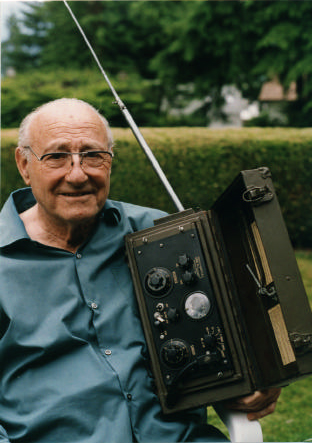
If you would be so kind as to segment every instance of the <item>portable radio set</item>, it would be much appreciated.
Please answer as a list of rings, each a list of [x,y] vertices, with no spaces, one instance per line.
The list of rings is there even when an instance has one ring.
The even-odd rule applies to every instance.
[[[158,393],[164,413],[169,413],[242,395],[273,386],[281,386],[312,373],[312,314],[268,169],[261,168],[242,172],[208,211],[196,212],[189,210],[157,220],[154,227],[128,235],[126,241],[128,257]]]
[[[126,236],[125,241],[127,254],[159,399],[164,413],[171,413],[236,397],[274,386],[284,386],[295,380],[312,374],[312,314],[268,168],[261,168],[242,171],[208,211],[185,210],[171,186],[129,112],[112,86],[95,53],[67,2],[63,0],[101,71],[133,133],[149,160],[179,212],[155,221],[155,226]]]

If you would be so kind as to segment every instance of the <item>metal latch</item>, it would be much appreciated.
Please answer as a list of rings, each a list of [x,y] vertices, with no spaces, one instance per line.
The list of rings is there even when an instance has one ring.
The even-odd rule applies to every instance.
[[[295,332],[290,334],[290,340],[296,350],[297,353],[301,354],[312,351],[312,336],[311,334],[307,334],[299,333]]]
[[[274,195],[274,194],[267,185],[262,187],[252,186],[248,187],[244,192],[242,196],[243,200],[248,203],[256,204],[260,204],[271,201],[273,199]]]
[[[276,291],[274,285],[265,287],[265,286],[261,284],[250,267],[249,264],[246,264],[246,267],[249,272],[254,280],[258,288],[258,293],[260,296],[264,296],[268,297],[274,301],[277,302],[278,300]]]

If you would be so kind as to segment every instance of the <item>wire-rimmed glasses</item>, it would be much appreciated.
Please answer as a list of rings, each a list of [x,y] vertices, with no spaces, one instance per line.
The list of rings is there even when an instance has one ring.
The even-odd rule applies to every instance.
[[[113,156],[113,152],[102,150],[94,150],[78,152],[55,152],[47,153],[41,156],[41,157],[36,154],[30,146],[26,146],[23,148],[29,149],[34,156],[42,163],[42,166],[49,170],[57,170],[66,169],[73,166],[73,155],[80,155],[80,164],[83,169],[93,169],[100,168],[105,165],[108,166],[111,164]]]

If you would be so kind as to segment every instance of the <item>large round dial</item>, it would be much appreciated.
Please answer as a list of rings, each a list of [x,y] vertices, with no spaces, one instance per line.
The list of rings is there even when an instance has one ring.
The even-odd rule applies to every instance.
[[[153,295],[159,296],[167,294],[171,290],[172,284],[172,279],[170,271],[164,268],[160,268],[156,267],[158,268],[153,268],[149,270],[145,277],[145,287],[148,292]]]
[[[190,352],[189,347],[186,342],[180,339],[173,339],[166,341],[163,345],[161,349],[161,356],[163,360],[169,367],[176,368],[180,367],[186,364],[189,360],[190,356]]]
[[[211,308],[211,303],[207,295],[202,292],[193,292],[186,297],[184,309],[188,316],[195,320],[201,319],[206,316],[209,312]]]

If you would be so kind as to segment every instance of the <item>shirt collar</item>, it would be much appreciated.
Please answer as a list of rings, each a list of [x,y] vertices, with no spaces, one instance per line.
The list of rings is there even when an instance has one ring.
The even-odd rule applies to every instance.
[[[35,204],[35,200],[30,188],[26,188],[15,191],[11,194],[0,212],[0,247],[4,247],[23,239],[30,239],[26,231],[23,223],[18,214]]]
[[[115,204],[110,200],[108,199],[105,203],[104,207],[101,213],[101,217],[102,217],[105,223],[115,226],[121,221],[121,215],[119,210]]]
[[[31,190],[31,188],[24,188],[13,192],[4,205],[0,213],[0,247],[4,247],[24,239],[29,239],[29,238],[19,214],[33,206],[36,202]],[[100,214],[100,218],[108,225],[117,226],[121,219],[121,215],[119,210],[111,200],[107,200]]]

